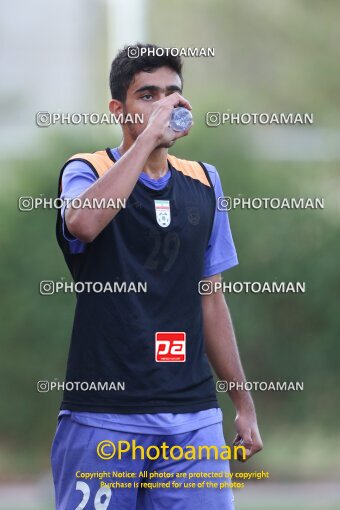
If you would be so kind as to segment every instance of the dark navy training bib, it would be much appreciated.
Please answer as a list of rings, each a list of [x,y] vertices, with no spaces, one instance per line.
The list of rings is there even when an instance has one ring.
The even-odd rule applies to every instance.
[[[76,411],[123,413],[193,412],[218,406],[216,399],[212,373],[204,348],[201,297],[198,291],[198,282],[202,279],[204,256],[211,233],[215,211],[215,193],[208,174],[203,164],[178,159],[173,156],[167,156],[171,177],[163,189],[154,191],[138,180],[125,206],[96,238],[93,242],[87,244],[83,253],[72,254],[62,231],[62,218],[59,210],[57,224],[57,239],[75,282],[101,282],[104,289],[107,281],[114,291],[95,292],[91,290],[78,293],[67,367],[66,387],[61,408]],[[79,154],[70,159],[86,162],[99,179],[116,161],[108,149],[92,154]],[[60,197],[62,173],[67,164],[61,170],[58,193]]]

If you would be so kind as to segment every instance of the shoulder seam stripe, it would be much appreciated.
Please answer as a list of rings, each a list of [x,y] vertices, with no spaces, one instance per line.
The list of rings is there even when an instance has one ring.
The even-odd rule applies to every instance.
[[[73,156],[69,158],[68,162],[75,160],[84,160],[90,164],[94,167],[99,177],[105,174],[108,169],[111,168],[114,163],[114,161],[110,158],[105,150],[99,151],[92,153],[80,153]]]
[[[171,165],[177,170],[181,172],[185,175],[199,181],[206,186],[211,187],[211,183],[207,177],[206,173],[202,167],[199,162],[193,161],[183,160],[171,155],[168,155],[168,159]]]

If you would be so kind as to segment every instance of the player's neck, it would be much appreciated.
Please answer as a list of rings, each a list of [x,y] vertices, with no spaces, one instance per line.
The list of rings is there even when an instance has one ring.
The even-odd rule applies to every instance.
[[[168,172],[167,157],[168,153],[166,148],[156,148],[150,155],[143,169],[146,174],[153,179],[158,179],[164,176]]]
[[[143,169],[143,170],[150,178],[154,179],[158,179],[164,176],[168,172],[167,157],[168,153],[167,148],[156,148],[150,155]],[[129,149],[133,142],[125,141],[124,138],[118,149],[120,154],[123,155]]]

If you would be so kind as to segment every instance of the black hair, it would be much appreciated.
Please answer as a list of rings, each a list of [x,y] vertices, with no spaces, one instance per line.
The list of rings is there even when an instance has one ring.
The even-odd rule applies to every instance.
[[[112,98],[124,102],[126,98],[127,91],[135,75],[140,72],[151,72],[155,69],[166,66],[174,70],[180,77],[183,85],[182,70],[182,64],[181,57],[176,55],[171,54],[170,48],[164,48],[151,44],[144,44],[138,43],[134,45],[126,46],[120,50],[111,65],[110,78],[110,87]]]

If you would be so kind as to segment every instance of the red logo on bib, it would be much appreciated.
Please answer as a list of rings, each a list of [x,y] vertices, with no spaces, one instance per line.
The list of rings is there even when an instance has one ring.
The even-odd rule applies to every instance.
[[[186,332],[157,332],[155,336],[155,360],[158,362],[186,362]]]

